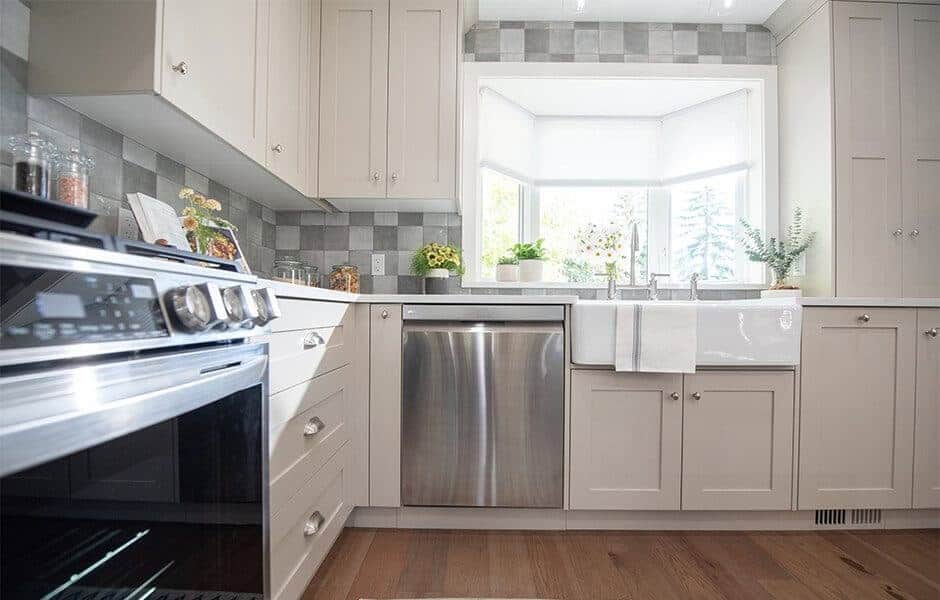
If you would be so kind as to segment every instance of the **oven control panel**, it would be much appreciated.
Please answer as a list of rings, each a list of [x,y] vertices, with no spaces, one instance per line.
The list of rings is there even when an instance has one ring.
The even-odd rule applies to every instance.
[[[9,349],[84,343],[139,340],[166,337],[170,334],[161,306],[156,285],[151,278],[106,274],[73,272],[20,266],[1,265],[0,279],[3,283],[0,289],[0,348]]]

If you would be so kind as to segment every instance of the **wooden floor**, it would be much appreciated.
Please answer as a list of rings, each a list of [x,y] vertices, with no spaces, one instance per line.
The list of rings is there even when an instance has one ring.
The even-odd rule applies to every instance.
[[[940,531],[882,531],[763,533],[585,532],[498,532],[346,529],[305,593],[305,600],[358,600],[362,598],[532,598],[580,600],[629,599],[858,599],[940,599]]]

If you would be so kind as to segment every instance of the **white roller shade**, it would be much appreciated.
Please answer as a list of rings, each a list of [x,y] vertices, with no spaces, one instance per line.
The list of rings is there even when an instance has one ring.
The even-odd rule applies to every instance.
[[[591,117],[538,117],[536,121],[536,176],[539,181],[562,182],[570,181],[585,182],[632,182],[652,184],[658,180],[660,133],[660,124],[658,120]]]
[[[535,128],[536,119],[533,115],[494,92],[486,88],[481,88],[479,127],[479,141],[481,165],[520,179],[527,180],[534,178]]]
[[[747,92],[742,90],[663,117],[662,176],[664,183],[746,166],[749,159]]]

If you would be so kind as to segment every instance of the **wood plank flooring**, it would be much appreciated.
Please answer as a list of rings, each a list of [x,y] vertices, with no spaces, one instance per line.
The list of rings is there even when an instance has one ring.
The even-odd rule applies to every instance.
[[[765,599],[940,600],[940,530],[906,531],[740,532],[548,532],[345,529],[304,596],[304,600],[346,600],[402,598],[539,598],[557,600],[684,600],[693,598],[739,600]]]

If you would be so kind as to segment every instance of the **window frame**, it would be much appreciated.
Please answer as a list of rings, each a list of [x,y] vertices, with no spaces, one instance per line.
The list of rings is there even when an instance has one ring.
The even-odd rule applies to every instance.
[[[605,78],[644,79],[659,78],[682,79],[730,79],[746,83],[752,92],[748,107],[752,111],[751,148],[759,148],[756,158],[750,162],[737,202],[746,197],[753,207],[760,207],[761,219],[755,225],[774,235],[779,235],[779,176],[777,114],[777,67],[773,65],[736,65],[629,63],[488,63],[465,62],[463,68],[461,103],[462,113],[461,192],[458,205],[462,218],[463,250],[466,272],[462,280],[462,287],[597,288],[594,283],[538,282],[533,284],[516,282],[510,283],[483,280],[480,276],[482,210],[479,149],[477,136],[481,80],[500,78]],[[524,184],[525,193],[522,224],[523,234],[538,238],[538,188],[535,183],[513,176]],[[742,289],[765,287],[768,280],[766,269],[750,262],[747,270],[754,282],[703,282],[703,287]],[[650,210],[669,206],[668,189],[652,187]],[[669,252],[668,219],[665,232],[650,232],[650,248],[656,238],[664,241]],[[650,250],[650,269],[668,267],[669,259],[657,267]],[[666,194],[665,200],[660,195],[654,203],[652,195]],[[686,282],[671,282],[672,286],[682,286]],[[744,254],[739,249],[736,264]]]

